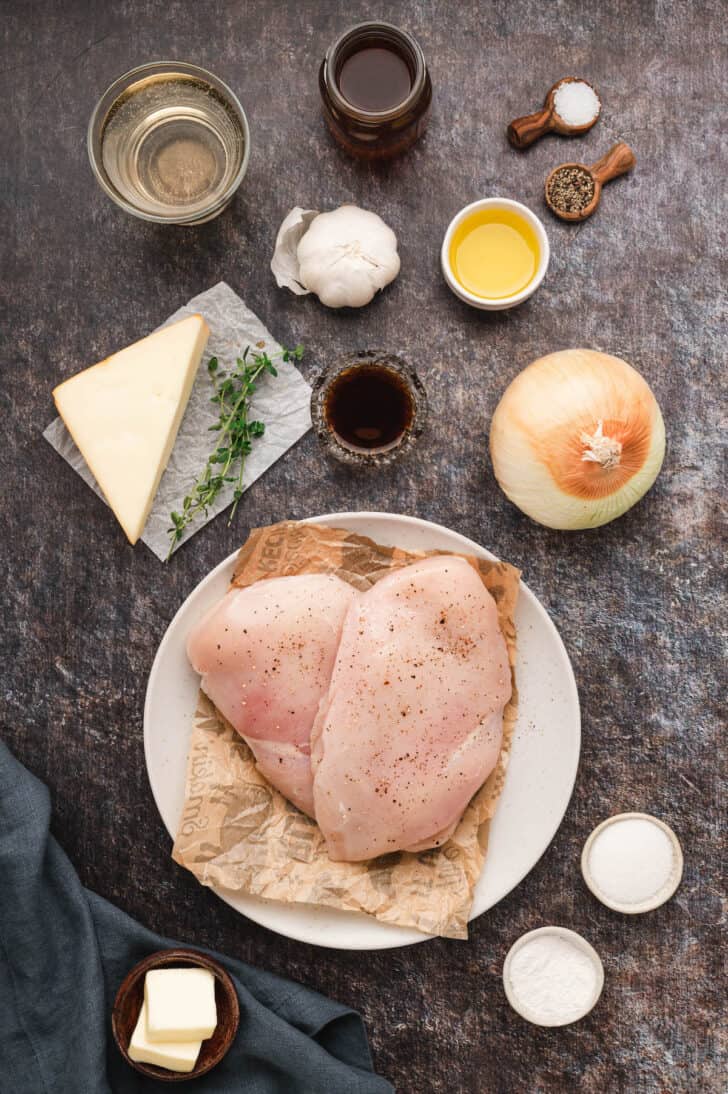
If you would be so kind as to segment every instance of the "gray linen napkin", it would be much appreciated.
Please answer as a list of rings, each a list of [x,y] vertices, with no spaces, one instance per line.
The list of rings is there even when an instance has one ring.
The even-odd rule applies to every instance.
[[[46,787],[23,767],[0,740],[0,1094],[140,1094],[169,1091],[168,1085],[142,1076],[126,1064],[117,1049],[110,1030],[110,1013],[117,990],[128,971],[149,953],[181,944],[153,934],[102,898],[84,889],[67,857],[49,833],[50,799]],[[358,1014],[301,986],[219,954],[212,954],[232,976],[240,1000],[241,1022],[235,1042],[221,1063],[189,1088],[208,1094],[393,1094],[391,1084],[373,1073],[364,1026]]]

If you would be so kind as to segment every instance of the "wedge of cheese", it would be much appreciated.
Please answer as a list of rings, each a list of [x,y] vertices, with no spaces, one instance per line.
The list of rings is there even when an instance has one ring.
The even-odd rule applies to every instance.
[[[143,530],[163,473],[169,459],[210,331],[201,315],[192,315],[152,334],[65,381],[52,391],[56,407],[130,542],[135,544]]]

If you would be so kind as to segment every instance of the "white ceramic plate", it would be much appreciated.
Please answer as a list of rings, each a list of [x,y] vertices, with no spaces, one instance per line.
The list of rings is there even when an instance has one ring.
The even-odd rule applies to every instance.
[[[558,830],[572,793],[580,752],[580,713],[576,685],[569,659],[556,628],[534,594],[522,582],[516,615],[518,646],[516,673],[519,704],[508,776],[491,829],[488,854],[474,897],[471,919],[482,914],[509,893],[535,865]],[[154,798],[170,835],[174,837],[183,807],[186,761],[199,681],[187,662],[184,643],[191,628],[226,591],[233,572],[235,554],[226,559],[206,576],[180,607],[161,642],[149,677],[144,714],[144,734],[146,763]],[[427,940],[427,934],[383,924],[367,916],[302,905],[284,905],[216,888],[216,894],[257,923],[293,939],[332,948],[365,950],[389,948]],[[382,543],[412,550],[444,550],[491,558],[496,557],[471,540],[440,525],[411,517],[382,513],[339,513],[310,518],[310,522],[340,527]]]

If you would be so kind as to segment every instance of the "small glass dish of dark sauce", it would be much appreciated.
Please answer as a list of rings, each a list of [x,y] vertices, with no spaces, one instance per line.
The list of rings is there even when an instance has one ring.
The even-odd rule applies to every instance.
[[[342,462],[354,467],[380,467],[390,463],[411,447],[423,431],[427,410],[426,390],[413,368],[401,358],[381,351],[369,350],[345,354],[313,380],[311,403],[313,426],[326,451]]]
[[[432,95],[432,85],[423,53],[417,41],[406,31],[385,22],[366,22],[353,27],[340,36],[330,47],[320,67],[319,84],[326,121],[337,142],[350,154],[363,159],[381,159],[393,156],[405,150],[424,132],[429,117]]]

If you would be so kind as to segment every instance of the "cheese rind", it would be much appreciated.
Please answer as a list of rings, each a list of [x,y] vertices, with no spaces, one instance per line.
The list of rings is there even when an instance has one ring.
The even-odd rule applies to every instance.
[[[177,435],[210,330],[201,315],[192,315],[160,330],[72,377],[55,388],[53,395],[57,409],[131,543],[135,544],[142,532]]]
[[[146,1003],[143,1003],[136,1026],[127,1050],[130,1058],[136,1062],[148,1063],[175,1071],[187,1073],[194,1069],[201,1047],[201,1040],[186,1042],[157,1042],[153,1043],[149,1040],[147,1030]]]
[[[211,1036],[217,1025],[214,976],[206,969],[185,967],[151,970],[145,976],[145,999],[147,1011],[147,1035],[150,1042],[185,1042],[205,1039]]]

